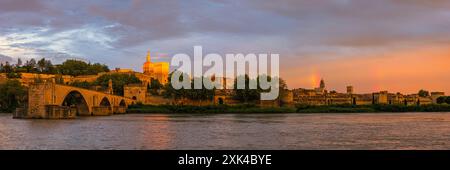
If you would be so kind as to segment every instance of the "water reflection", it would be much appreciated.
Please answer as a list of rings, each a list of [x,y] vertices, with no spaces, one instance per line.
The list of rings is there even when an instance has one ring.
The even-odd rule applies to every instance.
[[[142,145],[140,147],[135,149],[164,149],[171,148],[169,147],[173,144],[170,142],[175,140],[173,135],[174,135],[172,130],[170,124],[166,123],[170,120],[169,116],[165,115],[154,115],[150,116],[143,116],[142,119],[145,123],[143,123],[140,127],[136,128],[140,131],[138,133],[142,135],[136,135],[137,141],[142,141]],[[153,146],[150,148],[146,148],[146,146]]]
[[[122,115],[103,117],[87,117],[71,120],[27,120],[11,119],[11,115],[0,114],[0,149],[446,149],[450,148],[450,113],[383,113],[381,114],[230,114],[211,115],[189,114],[142,114]]]

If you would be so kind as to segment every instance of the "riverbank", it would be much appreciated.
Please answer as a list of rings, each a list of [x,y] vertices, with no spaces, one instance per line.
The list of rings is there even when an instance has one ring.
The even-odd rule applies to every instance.
[[[211,113],[215,114],[226,113],[375,113],[394,112],[392,113],[401,112],[450,112],[450,105],[445,104],[439,105],[406,106],[404,105],[360,105],[356,106],[350,105],[342,105],[320,106],[298,105],[294,107],[259,107],[256,105],[235,105],[231,106],[225,105],[192,106],[188,105],[183,106],[165,105],[133,105],[128,108],[127,113]]]
[[[221,105],[196,106],[187,105],[183,106],[167,105],[132,105],[127,109],[127,113],[214,113],[218,114],[223,113],[295,113],[297,108],[287,107],[270,107],[264,108],[258,107],[254,105],[234,105],[236,106]]]

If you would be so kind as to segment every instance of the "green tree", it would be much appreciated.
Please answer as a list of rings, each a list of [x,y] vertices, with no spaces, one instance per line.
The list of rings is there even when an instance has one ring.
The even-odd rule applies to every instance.
[[[158,90],[162,89],[163,87],[163,86],[159,81],[158,79],[154,79],[152,78],[149,85],[148,86],[148,91],[152,92],[151,93],[156,95],[157,93],[158,95]]]
[[[64,75],[70,75],[74,76],[85,75],[88,68],[88,64],[82,61],[74,60],[67,60],[57,67],[58,72]]]
[[[446,103],[449,104],[450,104],[450,96],[447,96],[445,100]]]
[[[75,81],[69,84],[71,86],[83,88],[88,89],[93,86],[93,83],[90,83],[86,81]]]
[[[443,104],[446,103],[446,98],[449,98],[445,96],[440,96],[442,97],[437,98],[436,102],[439,104]]]
[[[95,75],[93,74],[97,74],[101,72],[108,72],[110,71],[108,67],[105,65],[104,65],[97,63],[93,63],[95,64],[90,65],[92,64],[88,64],[89,66],[88,74]]]
[[[183,89],[185,88],[179,89],[177,89],[173,88],[172,83],[166,83],[163,88],[164,89],[163,96],[167,98],[175,98],[173,99],[187,98],[188,94],[187,94],[189,89]],[[185,73],[180,72],[176,70],[172,72],[171,72],[168,77],[169,82],[171,82],[172,76],[177,72],[181,74],[179,81],[183,81],[185,77],[186,78],[189,78],[189,75]]]
[[[201,89],[193,89],[195,80],[196,79],[203,79],[203,77],[197,77],[193,80],[189,80],[191,88],[185,89],[186,88],[176,89],[174,88],[171,83],[167,83],[163,86],[164,91],[163,95],[168,98],[180,99],[184,98],[194,100],[212,100],[212,99],[214,95],[214,89],[208,89],[204,86],[203,85]],[[169,82],[172,78],[173,74],[177,72],[181,74],[179,81],[183,81],[185,78],[189,78],[188,74],[176,71],[173,72],[168,75],[169,79]]]
[[[11,73],[13,70],[12,66],[8,63],[10,62],[5,62],[5,63],[2,68],[2,72],[7,73]]]
[[[422,97],[426,97],[430,96],[430,95],[429,91],[428,91],[421,89],[418,93],[419,96]]]
[[[45,58],[43,58],[37,62],[38,68],[38,69],[40,72],[44,72],[45,66],[46,66],[46,62]]]
[[[193,81],[191,81],[191,85],[192,89],[187,89],[185,93],[183,94],[187,95],[185,97],[192,100],[212,100],[212,99],[214,96],[214,89],[207,89],[202,83],[202,88],[200,89],[194,89],[194,82],[198,79],[197,81],[202,81],[204,77],[197,77],[196,79],[195,77]]]
[[[260,98],[261,89],[260,89],[258,84],[258,80],[250,79],[248,75],[244,75],[243,77],[241,76],[243,75],[236,77],[234,83],[235,95],[232,97],[236,100],[238,100],[245,103],[253,102],[259,100]],[[237,83],[239,78],[240,78],[244,78],[245,82],[245,88],[241,89],[238,89]],[[257,87],[256,89],[250,89],[250,81],[256,81]]]
[[[31,73],[35,72],[37,71],[36,66],[36,60],[34,58],[30,59],[28,62],[27,60],[24,66],[21,66],[26,69],[26,72]]]
[[[37,65],[38,67],[38,71],[41,73],[51,74],[55,74],[56,71],[53,65],[50,60],[45,60],[47,59],[43,58],[42,59],[38,61]]]
[[[8,72],[10,73],[6,73],[7,78],[12,78],[10,79],[17,78],[21,78],[21,73],[13,72]]]
[[[270,88],[268,89],[263,89],[261,88],[260,79],[265,78],[266,78],[268,82],[271,82],[273,78],[269,76],[264,75],[260,75],[255,79],[250,79],[248,75],[245,75],[245,89],[237,89],[237,77],[235,80],[234,84],[235,92],[234,99],[238,100],[245,103],[254,102],[260,100],[260,94],[264,92],[270,92],[271,90]],[[278,100],[286,95],[287,95],[287,90],[288,88],[286,82],[281,78],[279,78],[278,85],[279,94],[277,98]],[[252,83],[256,83],[257,87],[256,89],[251,89],[250,90],[249,85],[251,81],[255,81]]]
[[[288,88],[287,84],[285,80],[281,78],[279,78],[279,98],[283,98],[288,95]],[[286,103],[281,103],[283,101],[280,101],[280,104],[282,105]]]
[[[66,60],[66,61],[62,63],[63,64],[57,66],[57,72],[58,72],[64,75],[70,75],[74,76],[85,75],[93,75],[97,74],[101,72],[107,72],[109,71],[108,66],[97,63],[93,64],[87,63],[83,61],[73,60]]]
[[[94,85],[98,85],[105,89],[108,87],[109,80],[111,79],[112,81],[113,87],[113,91],[115,95],[119,95],[123,96],[123,86],[130,84],[135,84],[142,83],[139,78],[138,78],[133,74],[122,74],[117,73],[113,74],[105,74],[99,77],[95,80]]]
[[[4,83],[0,85],[0,109],[3,111],[12,112],[17,107],[23,106],[27,100],[27,89],[17,80],[8,80]]]
[[[12,66],[8,63],[10,62],[6,62],[4,66],[3,64],[2,71],[2,72],[6,73],[6,77],[9,78],[19,78],[21,77],[21,73],[17,73],[15,70],[15,67]]]

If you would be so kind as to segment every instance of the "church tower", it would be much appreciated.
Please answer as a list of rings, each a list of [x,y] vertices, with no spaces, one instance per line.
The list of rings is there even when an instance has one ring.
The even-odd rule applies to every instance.
[[[325,83],[323,79],[321,79],[320,83],[320,87],[321,89],[325,89]]]
[[[146,61],[143,66],[143,73],[146,74],[153,74],[153,65],[151,61],[150,51],[147,52]]]
[[[150,53],[149,49],[147,52],[146,62],[151,62]]]

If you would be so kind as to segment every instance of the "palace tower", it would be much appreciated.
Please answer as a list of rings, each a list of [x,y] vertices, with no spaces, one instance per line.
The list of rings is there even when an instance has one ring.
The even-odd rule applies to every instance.
[[[147,54],[146,59],[146,61],[143,65],[143,73],[150,76],[154,79],[157,79],[161,84],[165,84],[168,82],[169,64],[168,62],[152,62],[151,60],[150,51],[148,51]]]

